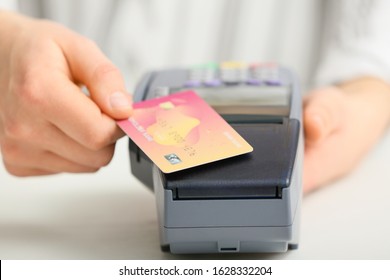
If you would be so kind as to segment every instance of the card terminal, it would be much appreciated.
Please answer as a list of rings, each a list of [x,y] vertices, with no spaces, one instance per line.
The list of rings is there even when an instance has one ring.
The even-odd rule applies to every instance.
[[[251,153],[168,174],[161,172],[130,138],[129,145],[132,174],[155,192],[161,245],[161,249],[175,253],[209,253],[284,252],[298,247],[302,185],[303,143],[301,98],[297,79],[291,71],[274,63],[264,63],[246,64],[242,62],[224,62],[219,64],[210,63],[189,68],[181,68],[153,71],[146,74],[139,83],[134,94],[135,102],[166,95],[191,88],[219,113],[255,150]]]

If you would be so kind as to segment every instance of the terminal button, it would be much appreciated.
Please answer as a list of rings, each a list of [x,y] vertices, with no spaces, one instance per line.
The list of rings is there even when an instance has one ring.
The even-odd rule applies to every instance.
[[[248,72],[246,64],[239,62],[229,61],[231,62],[225,62],[221,63],[220,68],[221,73],[220,73],[222,81],[227,84],[237,84],[245,82],[248,76]]]

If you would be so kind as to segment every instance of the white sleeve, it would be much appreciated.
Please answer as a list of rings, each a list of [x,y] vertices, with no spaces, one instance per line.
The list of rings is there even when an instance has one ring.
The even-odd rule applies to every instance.
[[[333,84],[366,75],[375,76],[390,82],[390,1],[386,0],[341,0],[343,1],[331,0],[326,8],[324,39],[322,45],[323,51],[316,77],[316,84],[321,86],[326,85]]]
[[[18,9],[18,1],[16,0],[1,0],[0,3],[0,9],[10,10],[17,11]]]

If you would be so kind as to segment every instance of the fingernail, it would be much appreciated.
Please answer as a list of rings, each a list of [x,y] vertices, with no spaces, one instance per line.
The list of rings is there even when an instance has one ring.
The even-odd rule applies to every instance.
[[[119,92],[115,92],[110,95],[109,100],[110,104],[113,109],[122,108],[131,107],[132,105],[127,97],[125,93],[121,92],[117,91]]]

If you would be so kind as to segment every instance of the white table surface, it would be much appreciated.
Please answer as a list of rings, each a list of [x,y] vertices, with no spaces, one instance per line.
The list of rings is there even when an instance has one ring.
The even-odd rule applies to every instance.
[[[300,248],[296,250],[278,254],[177,255],[160,252],[154,195],[131,175],[128,160],[127,139],[120,140],[112,163],[97,173],[77,175],[65,174],[45,177],[27,178],[17,178],[7,174],[4,168],[0,163],[0,259],[235,259],[390,259],[390,134],[389,132],[352,174],[325,188],[303,198]]]

